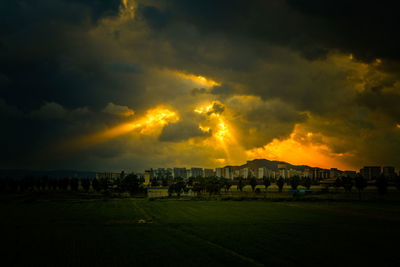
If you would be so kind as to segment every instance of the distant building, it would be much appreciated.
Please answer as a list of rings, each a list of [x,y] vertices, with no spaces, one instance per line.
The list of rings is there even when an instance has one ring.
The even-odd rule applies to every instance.
[[[173,168],[173,177],[176,178],[180,177],[181,178],[187,178],[187,175],[186,168]]]
[[[150,185],[151,179],[153,178],[153,174],[151,169],[149,170],[145,170],[145,180],[144,185]]]
[[[307,177],[311,179],[315,178],[314,177],[312,169],[308,168],[305,168],[303,172],[303,177]]]
[[[343,171],[341,171],[336,168],[331,168],[329,172],[329,178],[339,178],[343,175]]]
[[[147,188],[147,197],[152,198],[167,197],[169,195],[168,192],[168,187],[151,187]]]
[[[166,172],[167,177],[172,177],[173,173],[173,169],[172,168],[168,168],[167,167]]]
[[[123,173],[106,172],[102,172],[100,173],[96,173],[96,179],[106,179],[111,182],[115,181],[116,180],[121,178],[121,174]]]
[[[383,169],[383,175],[388,178],[392,178],[396,176],[395,169],[394,167],[388,166],[384,166]]]
[[[191,176],[194,177],[204,177],[204,172],[202,168],[191,168]]]
[[[320,180],[323,179],[328,179],[330,176],[330,170],[326,169],[318,168],[314,168],[314,179]]]
[[[232,179],[233,177],[232,168],[228,166],[223,169],[224,174],[223,177],[227,179]]]
[[[212,169],[204,169],[204,177],[208,178],[209,177],[213,177],[214,175],[214,170]]]
[[[258,168],[258,172],[256,177],[260,179],[265,178],[263,177],[270,178],[275,178],[275,172],[265,167],[261,167],[263,168]]]
[[[286,178],[288,178],[288,173],[286,164],[278,164],[279,177]]]
[[[344,171],[344,175],[351,178],[355,178],[356,176],[356,171]]]
[[[300,171],[293,169],[289,169],[288,172],[288,178],[294,177],[295,176],[302,177],[303,175],[304,174]]]
[[[239,170],[239,176],[246,179],[250,177],[250,172],[249,168],[243,168]]]
[[[222,176],[222,170],[224,169],[220,168],[216,168],[216,177],[221,178]]]
[[[370,180],[374,180],[378,178],[381,174],[381,167],[379,166],[366,166],[361,169],[360,168],[360,173],[365,179]]]
[[[261,179],[265,176],[266,178],[266,170],[268,170],[264,167],[260,168],[258,168],[258,173],[257,178]]]
[[[154,177],[157,177],[155,178],[161,179],[167,176],[167,170],[164,168],[159,168],[155,170],[154,171]]]

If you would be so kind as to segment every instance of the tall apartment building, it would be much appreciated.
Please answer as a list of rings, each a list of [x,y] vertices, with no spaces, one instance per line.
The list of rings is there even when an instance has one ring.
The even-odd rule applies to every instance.
[[[204,173],[202,168],[191,168],[191,176],[194,177],[204,177]]]
[[[279,177],[286,178],[288,178],[288,172],[286,164],[278,164],[278,167]]]
[[[377,178],[381,175],[381,167],[379,166],[366,166],[361,169],[360,168],[360,173],[365,179],[369,180],[373,180]]]
[[[250,172],[249,168],[243,168],[239,170],[239,176],[246,179],[250,177]]]
[[[214,175],[214,170],[212,169],[204,169],[204,177],[208,178],[209,177],[213,177]]]
[[[338,178],[342,176],[343,175],[343,171],[341,171],[336,168],[331,168],[329,172],[329,178]]]
[[[173,168],[173,177],[176,178],[180,177],[181,178],[187,178],[187,175],[186,168]]]
[[[225,167],[223,170],[223,177],[227,179],[233,179],[233,175],[232,168],[228,166],[229,167]]]
[[[314,168],[314,179],[320,180],[321,179],[326,179],[330,178],[330,170],[326,169],[318,168]]]
[[[391,178],[395,177],[396,173],[395,175],[395,168],[391,166],[384,166],[383,169],[383,175],[386,177]]]
[[[348,177],[355,178],[357,173],[355,172],[357,171],[344,171],[344,175]]]
[[[145,170],[145,180],[144,184],[146,185],[150,185],[150,182],[153,177],[152,173],[152,169],[148,170]]]

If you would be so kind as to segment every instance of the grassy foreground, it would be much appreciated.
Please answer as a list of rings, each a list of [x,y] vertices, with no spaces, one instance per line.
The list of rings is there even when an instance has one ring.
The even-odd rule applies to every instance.
[[[352,265],[399,266],[398,245],[400,241],[400,209],[397,203],[318,202],[215,201],[164,200],[130,199],[80,199],[74,198],[54,200],[44,199],[29,202],[24,199],[6,199],[0,200],[0,211],[2,215],[0,231],[1,259],[8,266],[138,266],[142,265],[177,266],[193,266],[234,265],[329,266]],[[149,223],[137,223],[140,219],[148,220]]]

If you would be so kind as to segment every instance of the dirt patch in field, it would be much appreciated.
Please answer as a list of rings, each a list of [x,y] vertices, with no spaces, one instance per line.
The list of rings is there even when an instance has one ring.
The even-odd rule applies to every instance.
[[[141,219],[139,220],[110,220],[105,223],[107,225],[125,225],[142,224],[146,224],[154,222],[151,220],[147,220]]]

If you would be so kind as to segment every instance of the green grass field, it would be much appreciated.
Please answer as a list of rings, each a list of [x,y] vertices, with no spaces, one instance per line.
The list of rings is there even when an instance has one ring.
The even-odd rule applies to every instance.
[[[143,265],[176,266],[236,266],[268,265],[295,266],[335,266],[352,265],[399,266],[400,218],[400,209],[398,203],[328,202],[277,202],[255,201],[212,201],[125,199],[87,199],[71,197],[56,199],[39,198],[36,202],[26,198],[2,198],[0,203],[1,219],[1,260],[8,263],[2,266],[137,266]],[[137,223],[139,219],[152,220],[152,223]]]

